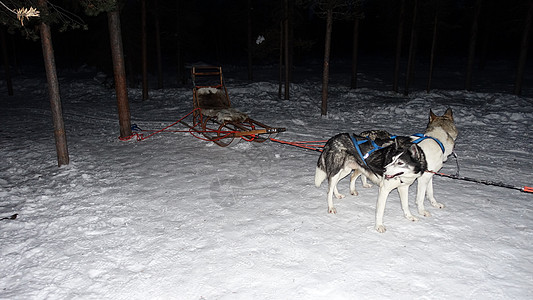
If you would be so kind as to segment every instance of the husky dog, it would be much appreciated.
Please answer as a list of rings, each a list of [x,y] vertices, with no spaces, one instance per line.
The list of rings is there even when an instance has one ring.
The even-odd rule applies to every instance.
[[[429,121],[424,136],[427,137],[419,142],[418,144],[426,156],[428,172],[425,172],[418,180],[416,201],[419,214],[427,217],[431,214],[425,210],[424,202],[426,195],[433,207],[444,208],[443,204],[437,202],[433,193],[433,185],[432,181],[434,173],[439,171],[448,157],[453,151],[456,139],[458,135],[458,131],[455,125],[452,111],[449,107],[442,116],[437,116],[430,109]],[[413,137],[414,140],[419,138]]]
[[[452,110],[448,108],[443,116],[437,116],[430,110],[429,121],[424,135],[411,136],[407,141],[405,137],[393,138],[385,131],[368,131],[360,134],[384,148],[371,153],[363,163],[360,154],[353,154],[354,144],[346,143],[346,136],[350,139],[348,134],[339,134],[328,141],[318,161],[315,177],[315,183],[318,187],[324,179],[328,178],[329,185],[328,192],[328,208],[330,213],[336,213],[332,201],[332,194],[339,198],[345,197],[337,192],[337,182],[351,172],[350,168],[354,169],[350,182],[350,190],[353,195],[357,195],[355,188],[355,181],[361,174],[364,188],[370,186],[366,181],[366,176],[379,186],[379,190],[376,211],[376,230],[384,233],[386,229],[383,223],[383,218],[385,206],[388,195],[393,189],[398,188],[403,211],[406,218],[413,221],[419,220],[411,214],[408,204],[408,187],[418,178],[416,202],[419,214],[426,216],[430,216],[429,212],[425,210],[424,203],[426,195],[434,207],[443,208],[443,204],[437,202],[434,198],[432,180],[434,173],[440,170],[447,158],[453,151],[458,132],[454,122]],[[361,149],[369,147],[361,144]],[[414,143],[418,147],[414,147],[410,143]],[[340,138],[343,142],[337,142]],[[394,139],[394,143],[389,142]]]
[[[315,176],[315,184],[318,188],[324,180],[328,178],[328,213],[337,213],[333,203],[333,194],[339,199],[345,197],[337,191],[337,183],[352,171],[357,174],[355,178],[361,174],[379,186],[379,192],[376,213],[376,229],[384,233],[383,217],[386,200],[392,190],[398,188],[403,209],[408,218],[413,218],[408,209],[408,187],[427,170],[426,160],[423,152],[419,146],[413,143],[411,137],[399,137],[384,139],[377,137],[373,140],[359,135],[352,135],[345,133],[341,133],[328,140],[318,161]]]
[[[369,131],[364,131],[359,134],[359,135],[367,138],[373,141],[376,141],[376,139],[386,140],[390,140],[392,135],[388,132],[384,130],[367,130]],[[358,194],[355,187],[355,182],[357,178],[361,175],[362,183],[364,188],[371,188],[372,186],[371,184],[367,182],[367,177],[358,172],[352,172],[352,174],[350,180],[350,191],[352,195],[357,196]]]

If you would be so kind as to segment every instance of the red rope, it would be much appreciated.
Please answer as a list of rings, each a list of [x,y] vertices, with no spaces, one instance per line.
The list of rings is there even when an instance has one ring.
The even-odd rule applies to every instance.
[[[327,141],[328,140],[308,141],[294,141],[292,142],[280,140],[272,138],[270,138],[271,141],[283,144],[285,144],[310,150],[322,152],[322,149]]]
[[[135,133],[130,136],[126,137],[119,137],[120,140],[125,141],[131,140],[133,137],[137,137],[137,141],[141,141],[146,139],[158,133],[162,132],[171,127],[182,121],[197,110],[200,110],[200,108],[196,108],[177,121],[166,127],[162,129],[155,131],[146,137],[142,134]],[[185,131],[183,132],[188,132],[186,131]]]
[[[198,122],[198,123],[192,127],[188,125],[187,126],[191,127],[187,130],[166,130],[169,128],[181,122],[200,108],[196,108],[187,114],[177,121],[159,130],[140,130],[146,132],[153,132],[145,137],[143,133],[134,133],[130,136],[126,137],[119,137],[120,140],[124,141],[128,141],[135,137],[136,137],[137,141],[141,141],[146,139],[156,134],[163,132],[188,132],[194,137],[201,140],[206,141],[218,141],[228,137],[232,134],[238,133],[240,131],[224,130],[197,130],[194,128],[202,122]],[[201,133],[215,133],[219,135],[218,137],[214,138],[208,138],[200,136]],[[250,141],[255,140],[255,134],[250,138],[245,138],[245,140]]]

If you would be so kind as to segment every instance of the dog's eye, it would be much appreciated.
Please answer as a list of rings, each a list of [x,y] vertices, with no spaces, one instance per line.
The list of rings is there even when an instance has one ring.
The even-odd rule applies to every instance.
[[[403,166],[404,164],[404,163],[400,161],[396,163],[398,164],[396,165]]]

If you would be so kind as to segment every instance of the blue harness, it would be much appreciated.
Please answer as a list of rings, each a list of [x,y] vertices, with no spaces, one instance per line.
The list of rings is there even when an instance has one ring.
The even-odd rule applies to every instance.
[[[445,153],[445,149],[442,143],[437,139],[433,137],[427,136],[426,136],[423,134],[422,134],[419,133],[411,135],[413,136],[420,137],[411,143],[417,144],[424,140],[429,138],[430,139],[434,140],[440,147],[443,153]]]
[[[377,150],[381,149],[383,148],[379,146],[372,140],[367,138],[363,140],[357,141],[357,139],[352,135],[350,135],[350,136],[355,147],[359,155],[365,164],[366,165],[367,165],[366,160],[370,154]],[[366,142],[370,142],[373,147],[370,151],[363,155],[359,145],[366,143]]]
[[[350,136],[355,147],[359,155],[365,164],[367,166],[366,159],[370,155],[375,151],[384,148],[379,146],[373,140],[366,138],[362,140],[358,141],[353,135],[350,135]],[[443,153],[445,152],[445,149],[442,143],[437,139],[420,133],[416,133],[416,134],[411,135],[419,138],[411,142],[417,144],[428,138],[434,140],[440,147]],[[372,149],[365,154],[363,154],[361,150],[360,145],[365,143],[368,142],[374,147]],[[394,135],[390,137],[390,139],[394,139],[398,136]]]

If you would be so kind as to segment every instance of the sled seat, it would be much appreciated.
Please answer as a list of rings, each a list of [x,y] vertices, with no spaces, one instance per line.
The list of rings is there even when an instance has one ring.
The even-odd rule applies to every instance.
[[[247,114],[243,113],[236,109],[232,108],[226,88],[223,81],[221,67],[193,67],[192,71],[192,75],[194,83],[194,108],[201,108],[201,114],[208,117],[216,117],[219,121],[242,122],[249,118]],[[217,85],[207,85],[199,81],[203,80],[209,80],[213,81],[213,79],[218,79]]]

